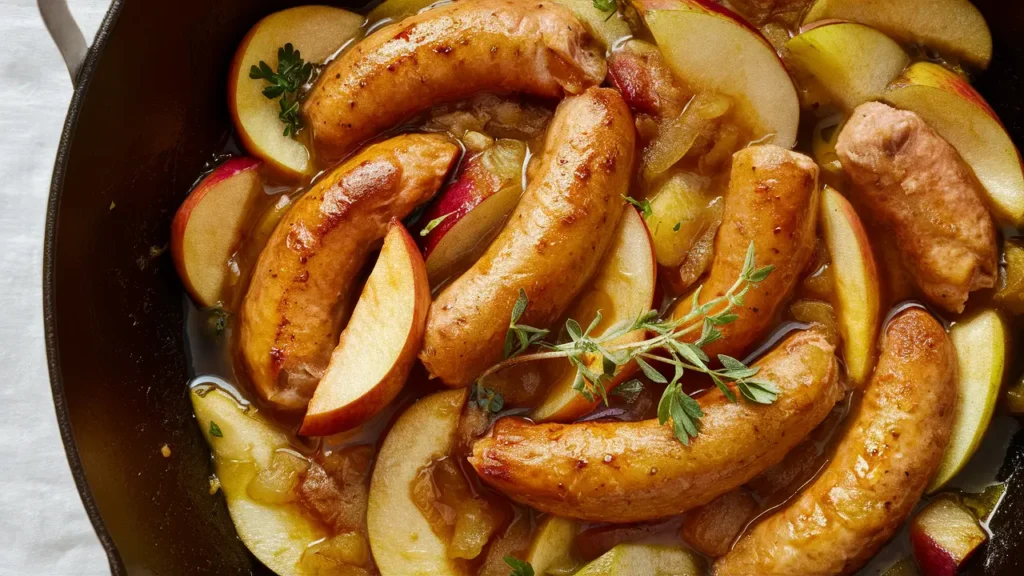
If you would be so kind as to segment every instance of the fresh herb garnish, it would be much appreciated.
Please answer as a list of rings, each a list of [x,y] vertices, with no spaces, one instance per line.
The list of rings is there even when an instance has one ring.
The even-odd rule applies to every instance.
[[[735,307],[742,306],[744,297],[751,287],[766,279],[775,270],[773,266],[756,267],[754,244],[750,243],[740,275],[724,295],[700,305],[701,287],[693,294],[690,312],[679,318],[661,318],[656,310],[647,311],[631,323],[619,323],[598,337],[591,334],[601,320],[600,311],[585,331],[574,319],[567,320],[565,327],[571,341],[557,344],[546,343],[542,340],[548,331],[518,324],[529,303],[523,289],[514,307],[505,345],[506,360],[484,372],[477,382],[477,391],[483,389],[484,379],[498,370],[523,362],[565,357],[577,371],[572,388],[589,401],[599,398],[607,405],[607,386],[619,368],[634,361],[650,381],[667,385],[658,406],[658,421],[664,425],[672,420],[673,434],[685,445],[700,432],[700,419],[704,414],[697,402],[682,389],[681,380],[687,370],[707,374],[730,402],[740,401],[728,384],[733,383],[745,401],[767,405],[775,401],[779,391],[771,381],[756,378],[760,368],[749,367],[739,360],[725,355],[717,356],[723,367],[712,370],[708,365],[710,359],[702,348],[724,336],[718,328],[736,320]],[[637,329],[654,336],[639,342],[612,344],[620,337]],[[622,397],[636,396],[643,387],[638,380],[623,384]],[[672,367],[673,375],[670,380],[653,366],[655,361]],[[531,354],[519,355],[532,344],[549,350]]]
[[[211,420],[209,427],[209,431],[210,435],[219,438],[223,437],[223,433],[219,426],[215,422]]]
[[[640,380],[634,379],[620,385],[612,390],[611,395],[620,397],[626,402],[631,404],[636,401],[637,398],[644,388],[644,384]]]
[[[429,221],[419,233],[420,237],[427,236],[431,232],[446,219],[456,212],[453,211],[436,218]]]
[[[476,383],[474,386],[473,391],[477,403],[480,408],[496,414],[501,411],[504,405],[504,401],[503,397],[499,392]]]
[[[511,556],[504,556],[503,559],[512,569],[508,576],[535,576],[534,570],[530,563]]]
[[[610,13],[606,21],[612,17],[617,12],[617,0],[592,0],[593,7],[602,12]]]
[[[636,207],[640,212],[642,217],[647,220],[653,213],[650,201],[645,199],[639,201],[629,196],[624,195],[623,198],[630,204]]]
[[[514,304],[504,345],[504,358],[508,359],[516,356],[527,350],[530,346],[543,340],[549,331],[545,329],[541,329],[517,324],[528,306],[529,301],[525,290],[520,287],[518,299]]]
[[[681,222],[682,221],[678,222],[674,225],[673,230],[674,232],[678,232],[680,230],[681,226]]]
[[[262,61],[250,68],[249,77],[257,80],[262,79],[271,84],[262,90],[264,96],[271,100],[280,98],[280,107],[279,118],[285,125],[283,135],[294,137],[302,127],[302,123],[299,112],[299,91],[310,78],[314,68],[312,63],[304,63],[299,51],[294,49],[290,42],[278,49],[278,60],[277,69],[275,73],[266,62]]]
[[[218,306],[212,309],[209,321],[211,327],[215,335],[218,336],[222,335],[226,328],[231,314],[228,312],[218,305]]]

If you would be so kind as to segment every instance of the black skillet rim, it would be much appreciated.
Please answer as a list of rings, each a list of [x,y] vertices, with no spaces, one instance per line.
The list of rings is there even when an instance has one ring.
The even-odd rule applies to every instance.
[[[74,89],[57,151],[48,199],[44,239],[42,289],[45,344],[49,377],[58,426],[72,475],[87,515],[106,554],[112,575],[123,576],[127,574],[117,549],[107,530],[94,499],[85,474],[72,430],[66,401],[58,347],[55,308],[56,267],[55,263],[57,222],[70,148],[75,135],[82,106],[98,61],[122,8],[123,0],[113,0],[102,21],[74,84]]]

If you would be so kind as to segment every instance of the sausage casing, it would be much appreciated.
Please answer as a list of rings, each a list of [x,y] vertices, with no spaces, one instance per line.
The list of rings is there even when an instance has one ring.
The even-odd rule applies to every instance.
[[[953,347],[943,328],[930,314],[919,308],[910,308],[897,315],[886,328],[881,345],[880,359],[851,424],[836,447],[833,458],[822,473],[795,498],[744,535],[729,554],[717,561],[715,575],[790,575],[794,574],[833,575],[853,573],[875,554],[910,514],[939,464],[950,437],[956,398],[957,363]]]
[[[944,310],[958,313],[963,311],[969,292],[994,286],[997,272],[997,251],[995,227],[983,201],[984,191],[971,170],[956,150],[914,113],[895,109],[880,103],[869,103],[859,106],[838,137],[836,150],[844,170],[851,178],[863,203],[893,235],[904,264],[927,299]]]
[[[463,0],[418,14],[374,32],[327,66],[303,107],[313,134],[317,151],[333,158],[343,155],[363,141],[435,105],[462,99],[481,91],[501,93],[522,92],[552,99],[579,93],[589,86],[598,84],[604,79],[606,67],[602,49],[572,12],[560,4],[544,0]]]
[[[551,514],[591,521],[622,522],[642,521],[677,514],[706,503],[724,493],[733,490],[776,463],[825,418],[844,392],[838,380],[834,347],[818,327],[791,335],[756,364],[761,368],[758,377],[772,381],[781,391],[772,405],[756,405],[746,402],[732,403],[715,390],[697,399],[705,415],[701,420],[701,433],[686,446],[674,436],[670,425],[660,425],[657,420],[634,422],[584,422],[572,424],[532,424],[520,418],[502,418],[489,434],[475,443],[470,462],[484,481],[519,502]]]
[[[256,390],[264,399],[285,410],[303,408],[309,400],[338,340],[352,283],[377,241],[385,236],[391,217],[401,218],[435,194],[460,153],[458,146],[443,135],[407,134],[372,145],[325,176],[294,204],[273,232],[258,261],[242,307],[240,348],[242,359]]]
[[[559,318],[594,273],[614,235],[631,176],[635,136],[631,116],[621,96],[615,90],[593,88],[578,96],[565,99],[559,106],[549,128],[543,157],[536,173],[502,231],[475,264],[437,296],[429,312],[423,348],[419,356],[430,373],[451,386],[467,386],[485,370],[501,360],[511,312],[522,288],[527,294],[530,303],[519,323],[544,328]]]
[[[792,293],[813,255],[818,208],[818,167],[809,157],[777,146],[767,145],[748,147],[734,154],[722,222],[715,240],[715,256],[700,296],[701,304],[722,296],[735,284],[743,269],[748,248],[754,243],[757,267],[772,265],[774,269],[765,280],[750,289],[744,297],[742,306],[736,306],[733,311],[739,318],[719,328],[724,337],[706,346],[705,351],[712,359],[721,354],[739,357],[765,335],[777,319],[781,307]],[[679,318],[691,311],[691,301],[685,298],[675,309],[674,316]]]

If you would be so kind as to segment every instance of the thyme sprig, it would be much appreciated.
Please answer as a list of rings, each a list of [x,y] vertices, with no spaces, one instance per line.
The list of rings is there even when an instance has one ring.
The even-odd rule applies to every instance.
[[[620,323],[599,336],[592,334],[602,319],[600,311],[585,330],[573,318],[564,324],[570,340],[563,343],[547,343],[543,339],[549,331],[518,324],[530,301],[522,288],[513,310],[505,344],[505,360],[484,372],[477,382],[477,390],[485,390],[484,381],[491,374],[519,363],[565,357],[577,371],[572,388],[589,401],[600,400],[608,404],[608,386],[619,368],[634,361],[649,380],[666,386],[658,407],[658,419],[661,424],[672,422],[674,435],[685,445],[699,434],[700,420],[704,415],[698,403],[682,389],[681,378],[688,371],[707,374],[730,403],[740,401],[729,385],[733,383],[745,401],[767,405],[775,401],[779,391],[772,382],[756,377],[760,369],[726,355],[717,355],[722,368],[709,368],[710,359],[703,349],[724,336],[719,328],[735,321],[738,317],[733,309],[743,306],[743,301],[750,288],[765,280],[775,270],[773,266],[757,267],[754,245],[750,243],[741,272],[732,286],[721,296],[700,304],[701,287],[693,294],[690,312],[678,318],[661,317],[655,309],[639,315],[633,322]],[[615,343],[622,335],[639,330],[651,336],[640,342]],[[639,393],[640,381],[629,381],[622,395],[627,397]],[[671,367],[671,380],[652,364],[660,363]],[[547,351],[522,354],[535,344]]]
[[[264,61],[250,67],[249,78],[256,80],[264,80],[270,84],[261,91],[265,97],[272,100],[280,98],[279,118],[285,126],[283,135],[294,137],[302,127],[299,106],[299,93],[304,84],[308,82],[314,70],[314,64],[303,61],[300,51],[295,49],[290,42],[278,49],[278,63],[276,72]]]

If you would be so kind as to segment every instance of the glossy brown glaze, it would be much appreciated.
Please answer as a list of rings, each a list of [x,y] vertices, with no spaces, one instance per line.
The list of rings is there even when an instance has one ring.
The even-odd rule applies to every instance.
[[[774,266],[773,270],[765,280],[750,288],[743,300],[743,305],[734,308],[737,320],[720,328],[723,338],[704,347],[705,352],[713,359],[719,354],[741,356],[766,334],[777,320],[780,308],[791,294],[813,256],[818,208],[818,167],[809,157],[775,146],[750,146],[734,154],[722,224],[715,239],[715,256],[707,279],[703,284],[700,300],[702,304],[724,295],[735,284],[743,269],[748,247],[754,243],[757,267]],[[677,318],[691,312],[691,299],[682,299],[672,314]]]
[[[843,393],[833,349],[819,327],[792,335],[756,364],[761,368],[759,375],[775,383],[781,391],[774,405],[756,405],[746,402],[731,403],[719,392],[707,393],[698,399],[704,414],[700,435],[685,446],[675,437],[670,425],[660,425],[657,420],[625,423],[617,422],[536,425],[519,418],[500,419],[489,434],[474,444],[470,462],[482,479],[513,499],[543,512],[591,521],[626,522],[648,520],[681,513],[733,490],[776,463],[825,418]]]
[[[795,499],[754,527],[715,565],[716,576],[742,575],[851,574],[865,564],[898,529],[916,504],[938,466],[950,436],[956,398],[956,355],[942,325],[923,309],[911,308],[899,314],[889,324],[882,339],[879,363],[851,422],[826,469]]]
[[[544,154],[536,174],[504,228],[476,263],[437,296],[429,312],[421,359],[429,372],[451,386],[469,386],[478,375],[501,360],[511,312],[521,289],[526,290],[530,303],[520,323],[544,328],[559,318],[594,273],[614,235],[632,174],[635,136],[631,116],[619,93],[613,90],[593,88],[578,96],[566,99],[559,106],[549,128]]]
[[[974,174],[955,149],[914,113],[895,109],[880,103],[868,103],[858,107],[838,138],[836,150],[844,170],[855,184],[859,199],[890,232],[910,274],[929,301],[947,311],[959,313],[963,311],[969,292],[994,286],[997,273],[997,249],[995,228],[984,202],[984,191]]]
[[[354,281],[371,250],[386,233],[390,219],[403,217],[436,193],[459,154],[459,147],[445,136],[412,134],[399,136],[371,146],[318,181],[286,214],[259,257],[242,309],[240,346],[243,361],[256,389],[264,399],[283,409],[305,408],[338,340]]]
[[[581,92],[587,87],[602,82],[606,70],[603,51],[571,10],[555,2],[522,0],[465,0],[427,11],[376,31],[327,66],[303,107],[319,153],[332,158],[346,154],[361,142],[437,104],[458,100],[482,91],[502,93],[520,92],[554,99]]]

